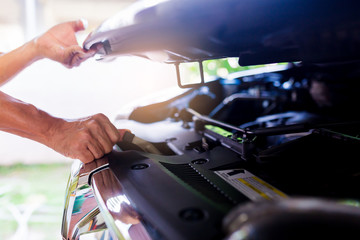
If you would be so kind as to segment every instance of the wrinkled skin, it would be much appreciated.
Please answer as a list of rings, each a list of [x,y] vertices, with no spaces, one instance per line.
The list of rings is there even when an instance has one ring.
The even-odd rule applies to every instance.
[[[118,131],[105,115],[101,114],[96,114],[96,115],[73,121],[68,121],[62,122],[60,126],[55,126],[54,131],[55,133],[49,142],[48,146],[62,154],[68,157],[78,159],[85,163],[88,163],[95,159],[100,158],[111,151],[114,144],[121,141],[124,132],[129,130],[119,129]]]

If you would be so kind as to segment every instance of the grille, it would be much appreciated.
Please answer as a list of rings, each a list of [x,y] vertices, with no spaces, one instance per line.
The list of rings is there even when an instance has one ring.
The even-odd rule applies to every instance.
[[[176,176],[193,189],[209,200],[217,204],[223,204],[232,206],[237,203],[234,201],[216,186],[202,175],[195,169],[189,164],[175,164],[160,162],[164,167]]]

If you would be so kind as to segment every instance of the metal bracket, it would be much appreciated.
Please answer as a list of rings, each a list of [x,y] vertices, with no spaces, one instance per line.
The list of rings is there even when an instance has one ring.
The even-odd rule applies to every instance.
[[[178,86],[181,88],[189,88],[194,87],[199,85],[203,85],[205,82],[204,77],[204,73],[202,61],[198,61],[199,66],[199,70],[201,81],[200,83],[184,85],[181,82],[181,78],[180,69],[179,65],[182,63],[178,62],[174,63],[176,71],[177,79]]]

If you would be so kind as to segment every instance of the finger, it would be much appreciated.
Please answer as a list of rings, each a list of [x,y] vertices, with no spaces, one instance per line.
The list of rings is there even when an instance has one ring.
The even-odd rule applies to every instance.
[[[88,143],[88,149],[91,153],[95,159],[101,158],[105,154],[104,151],[100,145],[96,142],[90,142],[92,143]]]
[[[84,52],[84,51],[80,46],[74,45],[75,46],[68,47],[65,51],[62,62],[64,64],[68,67],[78,66],[84,61],[93,55],[93,53],[92,52],[88,53]]]
[[[84,19],[78,19],[80,20],[70,22],[71,25],[74,31],[76,32],[80,31],[85,30],[88,24],[86,20]]]
[[[96,51],[95,50],[91,50],[87,51],[83,50],[84,51],[78,52],[76,53],[80,59],[84,60],[83,61],[89,58],[94,56],[96,53]]]
[[[71,59],[69,65],[71,67],[76,67],[80,65],[85,59],[81,58],[80,55],[81,54],[75,54]]]
[[[85,55],[82,57],[88,58],[92,57],[98,52],[98,48],[91,48],[93,49],[85,50],[84,50],[83,54]]]
[[[78,159],[82,162],[84,163],[88,163],[92,162],[95,158],[93,154],[89,151],[91,150],[85,149],[87,150],[83,151],[82,152]]]
[[[119,141],[118,140],[120,136],[116,128],[109,122],[110,123],[103,122],[101,132],[99,130],[96,134],[97,139],[102,146],[103,149],[105,154],[109,153],[112,150],[115,143]]]
[[[71,58],[69,64],[71,67],[74,66],[79,66],[81,63],[94,56],[96,52],[94,51],[88,51],[86,52],[76,52]]]
[[[94,138],[96,138],[100,146],[103,151],[104,154],[111,152],[113,145],[113,144],[110,138],[107,133],[104,129],[100,129],[102,130],[97,130],[96,132],[92,133]]]
[[[63,49],[63,53],[60,59],[57,60],[60,62],[61,62],[66,65],[71,66],[75,59],[72,59],[76,56],[85,51],[81,48],[81,47],[77,45],[72,45],[74,46],[65,47],[67,48]]]
[[[97,44],[93,44],[90,48],[89,51],[93,50],[93,51],[97,52],[102,49],[104,48],[104,47],[103,43],[95,43]]]
[[[101,151],[102,155],[100,157],[104,154],[111,152],[112,149],[115,142],[112,141],[112,138],[117,138],[112,136],[117,133],[118,135],[117,130],[114,126],[112,131],[111,127],[112,125],[106,116],[104,116],[100,115],[100,114],[95,117],[97,118],[92,120],[87,123],[93,140],[93,145],[97,146]]]
[[[119,134],[119,138],[117,142],[119,141],[123,141],[122,140],[126,132],[130,132],[130,133],[132,132],[128,129],[118,129]]]
[[[108,123],[104,125],[106,133],[110,140],[112,145],[113,145],[117,142],[118,142],[121,137],[120,134],[114,125],[109,122],[110,123]]]
[[[94,116],[99,125],[102,126],[108,138],[111,143],[111,147],[119,140],[120,136],[120,135],[116,127],[112,124],[108,118],[108,117],[103,114],[96,114],[98,115]]]

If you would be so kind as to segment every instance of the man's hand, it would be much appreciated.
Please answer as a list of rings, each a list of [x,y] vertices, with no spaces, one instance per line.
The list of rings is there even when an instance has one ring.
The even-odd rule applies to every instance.
[[[100,158],[105,154],[111,152],[114,144],[122,140],[125,133],[130,130],[124,129],[118,130],[109,120],[104,114],[98,114],[85,118],[73,120],[67,120],[55,117],[39,109],[33,105],[23,102],[8,95],[0,91],[0,131],[5,131],[23,137],[39,142],[66,156],[74,159],[78,159],[85,163],[90,162],[95,159]]]
[[[80,20],[58,24],[50,29],[42,35],[7,53],[3,54],[0,53],[0,86],[11,80],[15,76],[24,69],[36,61],[45,58],[47,58],[61,63],[65,66],[69,68],[80,65],[82,62],[91,57],[98,51],[97,47],[101,47],[101,44],[87,51],[80,47],[76,38],[75,33],[84,29],[84,23]]]
[[[69,68],[80,65],[80,63],[91,57],[96,53],[97,49],[93,49],[86,51],[81,47],[79,45],[76,38],[75,33],[85,29],[83,21],[79,20],[78,21],[74,21],[62,23],[55,26],[50,29],[42,35],[34,40],[36,45],[37,51],[39,53],[39,57],[44,58],[44,57],[61,63]]]
[[[74,121],[64,121],[52,127],[49,134],[50,141],[47,145],[56,151],[70,158],[78,159],[83,162],[87,163],[99,158],[111,151],[116,142],[120,141],[126,130],[117,130],[105,115],[101,114],[96,114],[96,115],[86,118]]]

